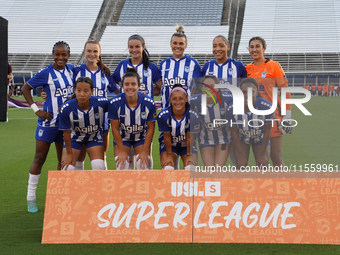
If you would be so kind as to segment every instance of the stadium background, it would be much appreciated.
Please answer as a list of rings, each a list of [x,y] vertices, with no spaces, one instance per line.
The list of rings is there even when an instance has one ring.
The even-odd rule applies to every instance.
[[[218,33],[229,37],[231,49],[228,55],[247,64],[251,61],[247,48],[248,40],[253,36],[263,36],[267,42],[266,56],[280,62],[289,78],[289,86],[301,86],[307,83],[331,83],[339,87],[340,53],[340,1],[332,0],[319,1],[313,0],[272,0],[189,0],[185,1],[171,0],[96,0],[89,1],[73,0],[48,1],[34,0],[12,0],[0,2],[0,15],[9,21],[8,34],[8,62],[13,66],[14,82],[20,85],[32,76],[40,69],[53,62],[51,51],[53,44],[60,40],[66,41],[71,47],[70,63],[80,64],[84,62],[82,52],[84,44],[88,38],[93,37],[101,42],[103,60],[113,72],[119,61],[128,57],[127,38],[134,33],[140,33],[144,38],[152,60],[157,64],[172,54],[169,44],[171,35],[175,32],[175,23],[183,24],[188,38],[188,46],[185,53],[197,59],[202,67],[205,62],[214,58],[212,54],[212,40]],[[26,141],[22,140],[19,149],[9,138],[16,136],[20,131],[11,130],[6,133],[2,132],[2,153],[7,140],[6,149],[14,148],[10,158],[18,159],[17,163],[26,166],[15,175],[15,169],[8,169],[11,164],[2,164],[1,171],[4,175],[0,190],[1,194],[9,194],[1,198],[1,204],[11,205],[0,211],[2,226],[0,238],[5,253],[45,254],[72,253],[93,254],[96,249],[104,253],[130,253],[149,254],[152,247],[156,253],[206,253],[257,254],[339,254],[339,249],[334,246],[296,245],[207,245],[159,244],[150,246],[141,244],[136,245],[122,244],[113,246],[83,245],[71,246],[67,245],[59,246],[38,246],[41,236],[43,216],[26,215],[24,202],[28,168],[33,158],[33,144],[24,145]],[[323,108],[332,111],[336,121],[332,120],[323,124],[330,125],[339,123],[338,104],[333,100],[329,102],[317,102],[322,109],[312,111],[313,115],[324,116]],[[339,154],[338,139],[330,136],[332,129],[322,139],[323,143],[319,144],[320,157],[324,156],[323,152],[328,145],[335,156]],[[26,129],[33,141],[33,131],[36,124],[35,119],[30,125],[22,123],[19,128]],[[24,161],[21,157],[27,147],[32,151],[29,160]],[[315,119],[311,120],[304,119],[308,129],[314,130]],[[36,117],[30,112],[15,115],[19,118]],[[46,186],[41,185],[38,192],[40,199],[45,199],[43,191]],[[47,160],[54,161],[53,148]],[[286,139],[293,143],[296,135]],[[298,150],[311,150],[300,145]],[[308,160],[308,152],[300,152]],[[6,130],[2,124],[1,131]],[[19,189],[15,184],[21,185]]]

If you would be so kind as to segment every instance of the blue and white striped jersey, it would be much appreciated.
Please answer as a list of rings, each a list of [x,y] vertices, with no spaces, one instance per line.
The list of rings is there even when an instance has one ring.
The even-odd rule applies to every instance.
[[[252,145],[258,142],[262,141],[264,132],[264,125],[272,122],[273,119],[275,119],[275,113],[267,115],[257,115],[250,112],[242,115],[233,115],[233,105],[232,103],[228,106],[227,117],[229,124],[236,125],[238,126],[240,140],[248,144]],[[271,108],[272,104],[266,100],[261,97],[256,97],[256,103],[254,108],[258,110],[267,110]]]
[[[117,86],[116,81],[111,77],[113,76],[106,77],[99,66],[97,71],[91,71],[87,68],[86,64],[81,64],[83,65],[74,68],[74,83],[80,77],[90,77],[94,84],[93,96],[104,97],[108,98],[107,97],[107,89],[111,92],[116,92],[119,88],[119,86]]]
[[[206,145],[214,145],[230,143],[231,141],[231,131],[229,125],[226,123],[216,122],[214,127],[214,120],[217,119],[227,120],[227,109],[228,105],[232,102],[232,93],[222,93],[221,99],[222,105],[220,104],[219,100],[216,100],[216,104],[211,105],[207,104],[207,114],[202,115],[202,100],[201,98],[202,94],[198,94],[192,97],[190,106],[200,115],[201,119],[201,129],[198,136],[199,144]]]
[[[133,109],[130,108],[126,100],[126,94],[122,93],[116,96],[110,100],[109,109],[109,119],[114,120],[119,120],[120,124],[120,133],[123,141],[137,141],[144,140],[145,138],[147,127],[147,122],[156,121],[157,114],[155,104],[153,100],[149,97],[139,92],[138,93],[138,102],[137,106]]]
[[[160,65],[160,69],[162,80],[161,98],[162,108],[164,109],[169,106],[168,98],[169,100],[171,90],[173,85],[177,84],[181,84],[188,93],[188,98],[190,98],[190,92],[192,79],[197,78],[201,78],[202,76],[199,63],[193,58],[186,55],[182,58],[177,60],[172,57],[166,59],[162,61]]]
[[[53,114],[53,118],[51,121],[47,120],[43,121],[40,117],[38,120],[38,124],[42,126],[59,127],[58,109],[64,102],[67,99],[72,96],[73,92],[73,65],[67,64],[63,70],[59,70],[55,69],[52,65],[49,65],[45,68],[41,70],[33,77],[26,82],[32,87],[35,88],[42,86],[47,95],[46,101],[44,103],[43,110]]]
[[[161,133],[159,137],[159,142],[164,142],[164,138],[163,133],[170,132],[172,139],[172,146],[176,146],[178,145],[182,147],[186,147],[186,132],[194,133],[198,133],[200,129],[200,120],[199,116],[195,111],[188,108],[185,112],[181,120],[177,120],[171,113],[171,107],[169,106],[163,110],[159,113],[157,119],[159,130]]]
[[[127,68],[136,68],[137,71],[141,79],[140,81],[141,83],[141,87],[138,91],[146,95],[153,99],[154,95],[153,86],[153,84],[161,80],[161,78],[159,70],[156,64],[152,62],[150,62],[149,67],[148,69],[145,68],[142,62],[135,66],[131,64],[130,59],[127,59],[120,61],[112,76],[115,80],[118,83],[122,86],[121,82],[123,77],[126,72]],[[121,89],[121,92],[123,92],[123,89]]]
[[[88,111],[83,111],[78,105],[76,98],[72,99],[62,105],[60,112],[60,130],[67,130],[71,129],[71,137],[72,141],[77,142],[82,142],[95,141],[102,140],[102,127],[104,120],[104,115],[108,110],[108,106],[109,102],[107,98],[103,97],[98,97],[90,96],[90,107]]]
[[[216,76],[219,80],[224,82],[225,83],[227,82],[232,85],[239,86],[239,78],[247,78],[247,73],[245,67],[242,62],[236,60],[232,58],[228,58],[228,59],[225,63],[221,64],[217,64],[216,59],[206,62],[202,69],[202,75],[212,75]],[[224,93],[229,91],[221,89]]]

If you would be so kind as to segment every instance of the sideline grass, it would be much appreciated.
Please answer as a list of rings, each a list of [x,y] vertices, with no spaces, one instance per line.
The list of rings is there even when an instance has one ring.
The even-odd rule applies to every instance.
[[[1,174],[0,185],[0,254],[111,254],[223,254],[321,254],[340,254],[340,246],[330,245],[265,244],[131,244],[72,244],[42,245],[41,241],[47,180],[47,171],[56,168],[56,161],[55,150],[53,144],[43,169],[37,192],[37,198],[39,210],[38,214],[28,214],[26,206],[26,195],[28,176],[28,171],[33,159],[35,147],[34,135],[37,119],[31,109],[15,109],[11,108],[9,112],[9,123],[0,123],[0,170]],[[339,112],[340,97],[333,98],[314,98],[304,105],[314,116],[305,116],[294,107],[292,117],[298,121],[298,125],[294,130],[292,134],[283,138],[283,151],[285,164],[328,163],[339,164],[339,137],[337,130],[340,123]],[[155,134],[153,146],[154,166],[159,168],[158,135]],[[114,166],[113,156],[108,156],[108,163],[110,169]],[[111,143],[108,155],[113,155],[112,144]],[[86,168],[91,168],[87,159]]]

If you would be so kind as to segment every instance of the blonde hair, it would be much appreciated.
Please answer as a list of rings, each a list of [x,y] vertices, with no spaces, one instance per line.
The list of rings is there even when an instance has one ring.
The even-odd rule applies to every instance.
[[[176,24],[176,32],[172,35],[171,40],[172,42],[172,38],[175,36],[180,37],[184,37],[185,39],[186,44],[187,42],[187,38],[184,31],[184,26],[182,25]]]

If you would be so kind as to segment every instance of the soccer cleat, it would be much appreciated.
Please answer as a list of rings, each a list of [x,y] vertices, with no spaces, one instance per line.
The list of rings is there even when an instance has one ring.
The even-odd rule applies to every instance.
[[[36,204],[36,200],[27,200],[28,212],[33,213],[37,213],[38,211],[37,205]]]

